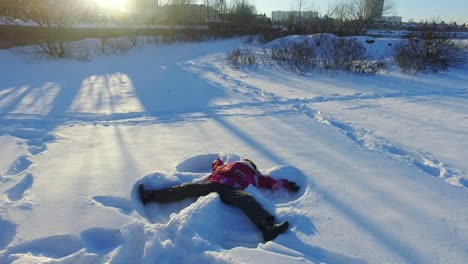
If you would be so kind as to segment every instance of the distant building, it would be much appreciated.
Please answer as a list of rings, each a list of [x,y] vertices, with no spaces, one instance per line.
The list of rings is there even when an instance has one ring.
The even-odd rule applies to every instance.
[[[382,17],[383,13],[384,5],[384,0],[365,0],[365,5],[364,14],[365,18],[378,18]]]
[[[273,11],[272,14],[272,21],[277,22],[282,22],[286,21],[292,17],[293,18],[298,18],[300,17],[305,19],[318,18],[318,12],[312,11],[306,11],[302,12],[294,11]]]
[[[292,16],[294,16],[294,11],[273,11],[272,14],[272,20],[276,22],[277,21],[286,21]]]
[[[302,12],[302,18],[307,19],[318,18],[318,12],[312,11],[305,11],[307,12]]]

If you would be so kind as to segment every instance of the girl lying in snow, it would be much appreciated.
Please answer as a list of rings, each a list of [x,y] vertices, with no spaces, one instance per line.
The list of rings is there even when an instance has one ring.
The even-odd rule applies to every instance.
[[[217,192],[224,203],[237,207],[243,211],[246,215],[259,229],[262,233],[265,242],[275,239],[278,235],[284,233],[288,228],[290,224],[286,221],[279,224],[275,224],[275,217],[263,208],[255,199],[255,198],[243,190],[251,184],[255,186],[274,190],[280,188],[285,188],[291,192],[295,192],[299,191],[299,187],[296,183],[283,179],[275,179],[269,176],[264,176],[258,171],[256,166],[251,160],[245,159],[241,161],[225,164],[218,158],[212,162],[212,172],[207,178],[205,182],[199,183],[188,183],[173,187],[155,190],[146,190],[143,184],[139,184],[139,193],[144,205],[150,202],[165,203],[179,201],[191,197],[198,197],[207,195],[213,192]]]

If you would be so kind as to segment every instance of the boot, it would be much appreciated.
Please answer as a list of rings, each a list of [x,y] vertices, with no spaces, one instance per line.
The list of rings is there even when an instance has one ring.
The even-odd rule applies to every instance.
[[[286,221],[282,223],[278,224],[274,224],[274,218],[267,218],[266,220],[259,225],[259,228],[262,233],[264,240],[265,243],[273,240],[278,236],[286,231],[289,227],[289,223]]]
[[[145,188],[143,183],[142,182],[139,186],[138,191],[139,189],[139,194],[142,201],[143,205],[146,205],[148,203],[149,199],[148,193]]]

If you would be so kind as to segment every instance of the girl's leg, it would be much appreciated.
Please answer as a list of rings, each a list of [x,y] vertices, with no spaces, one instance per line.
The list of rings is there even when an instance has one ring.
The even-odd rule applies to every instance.
[[[218,192],[222,201],[227,204],[234,206],[242,210],[247,217],[256,225],[258,225],[265,221],[265,220],[274,221],[274,216],[266,210],[265,210],[261,204],[256,201],[254,197],[245,191],[229,187],[225,188]]]
[[[155,190],[146,190],[147,195],[148,199],[146,202],[168,203],[183,200],[187,198],[204,196],[216,191],[213,183],[207,182],[205,183],[192,183],[184,184],[177,186]]]
[[[288,229],[289,225],[287,221],[279,224],[275,224],[275,217],[261,206],[255,199],[255,198],[243,190],[231,189],[222,188],[222,190],[218,192],[223,202],[230,205],[237,207],[243,211],[246,216],[250,219],[253,224],[257,226],[262,233],[265,242],[270,241],[274,239],[279,235],[283,233]]]

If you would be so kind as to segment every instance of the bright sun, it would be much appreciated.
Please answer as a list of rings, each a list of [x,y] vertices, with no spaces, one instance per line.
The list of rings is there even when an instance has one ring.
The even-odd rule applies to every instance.
[[[93,0],[96,1],[98,5],[102,8],[106,9],[110,11],[119,11],[124,12],[125,10],[124,0]]]

